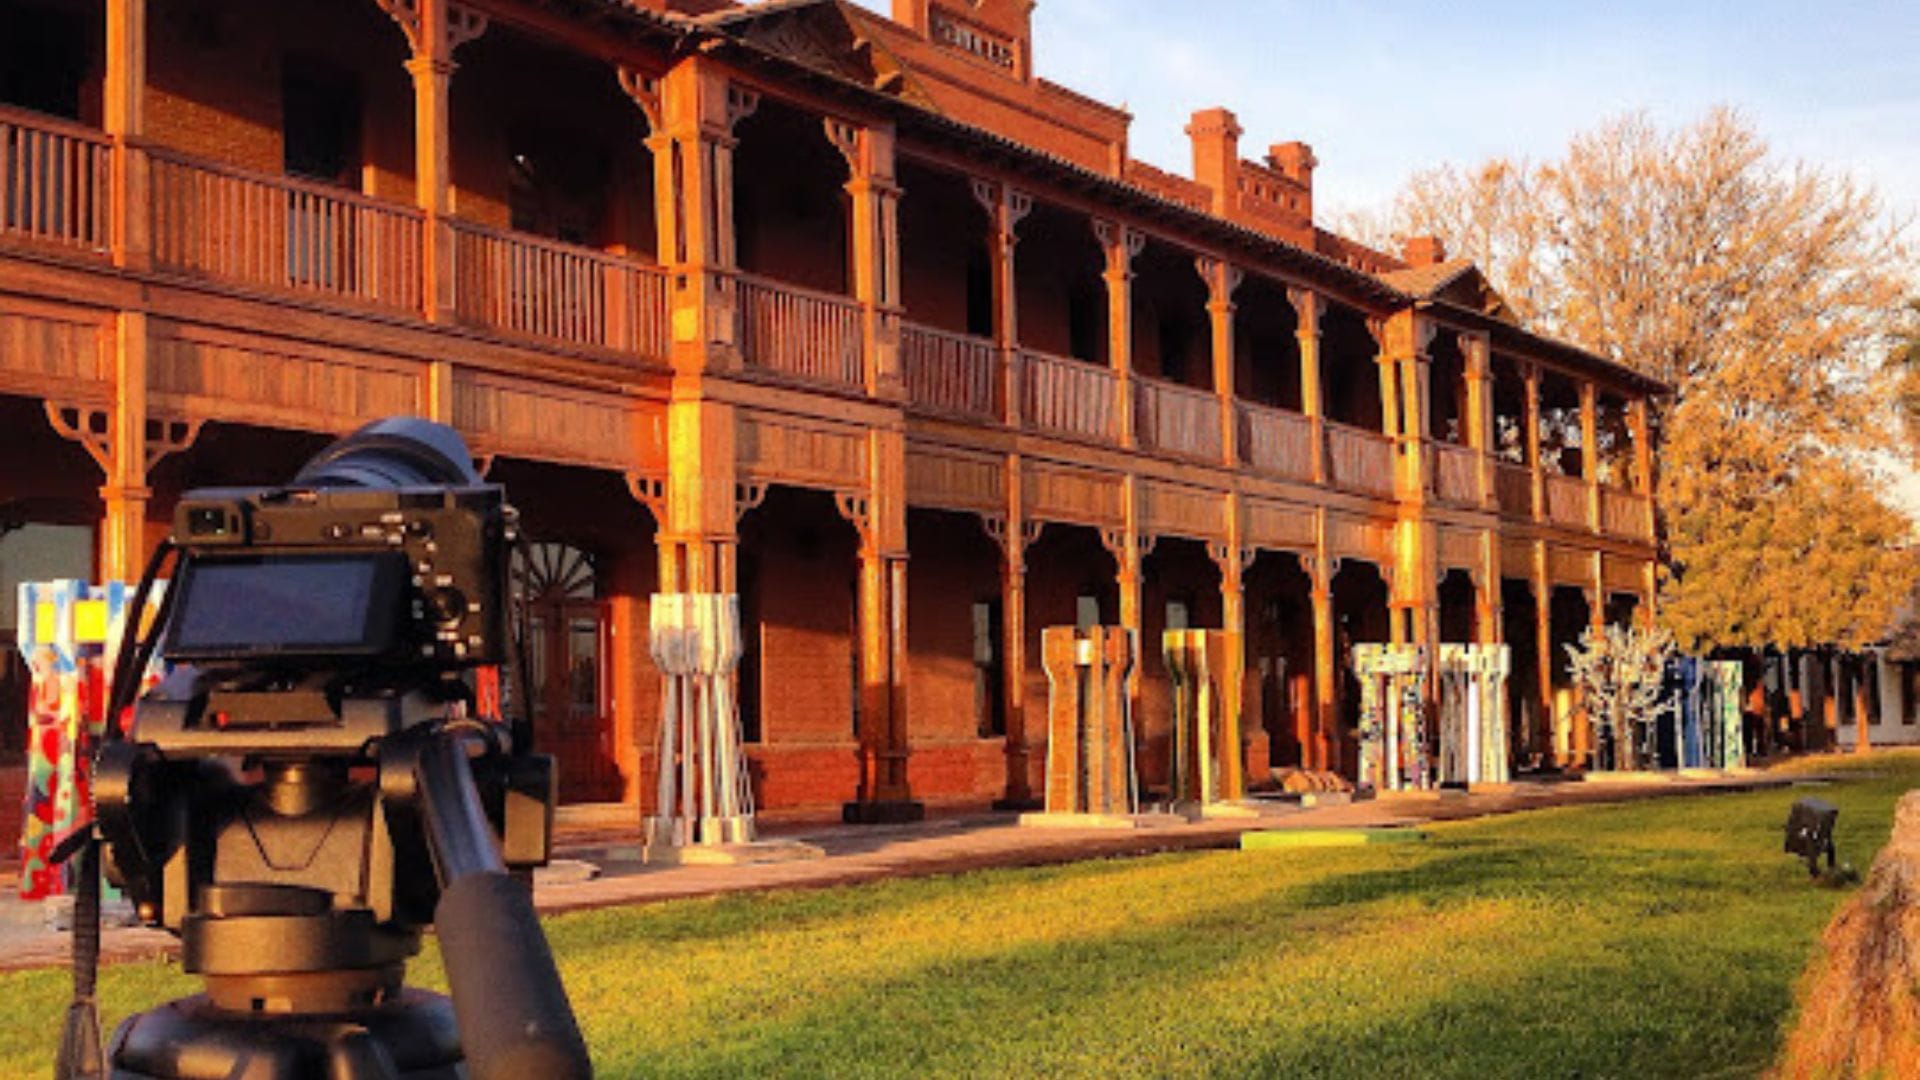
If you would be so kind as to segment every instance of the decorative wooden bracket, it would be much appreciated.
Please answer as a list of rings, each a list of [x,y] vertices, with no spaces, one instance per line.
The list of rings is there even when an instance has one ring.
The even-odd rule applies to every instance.
[[[735,483],[735,523],[749,511],[762,505],[767,495],[768,486],[765,482],[743,481]]]
[[[1245,274],[1242,269],[1215,257],[1199,254],[1194,261],[1195,269],[1209,290],[1209,303],[1215,305],[1232,305],[1234,295],[1244,282]]]
[[[650,137],[658,137],[665,134],[665,127],[659,78],[623,65],[617,68],[617,77],[620,87],[642,112],[647,123]]]
[[[96,463],[106,477],[113,477],[112,410],[104,406],[67,404],[47,399],[44,403],[45,414],[57,434],[80,445]],[[188,448],[196,439],[204,424],[202,419],[187,420],[149,414],[145,421],[145,450],[142,468],[143,476],[168,455]]]
[[[1147,239],[1146,233],[1108,219],[1094,218],[1091,224],[1096,237],[1106,254],[1109,274],[1131,275],[1133,262],[1143,250]]]
[[[1128,535],[1125,529],[1120,527],[1108,527],[1099,529],[1099,534],[1102,545],[1119,564],[1125,566]],[[1153,552],[1159,539],[1157,535],[1147,534],[1140,534],[1133,538],[1133,549],[1136,559],[1143,560]]]
[[[864,491],[842,491],[834,493],[835,506],[840,515],[854,527],[860,540],[862,554],[867,553],[874,545],[870,496]]]
[[[461,46],[481,36],[488,28],[489,18],[486,14],[463,4],[448,2],[446,6],[445,38],[441,43],[426,42],[419,0],[373,0],[377,5],[391,17],[404,33],[414,56],[435,56],[451,62],[452,54]]]
[[[823,128],[829,141],[840,154],[848,167],[850,176],[857,179],[863,176],[864,170],[862,159],[862,128],[857,124],[832,116],[826,116],[823,120]]]
[[[475,453],[472,457],[473,466],[476,473],[483,478],[487,477],[496,463],[497,454],[493,452]]]
[[[1296,314],[1298,336],[1312,335],[1318,337],[1321,331],[1321,321],[1326,309],[1326,300],[1322,295],[1312,290],[1290,287],[1286,290],[1288,299]]]
[[[667,524],[667,478],[663,475],[632,472],[626,472],[625,478],[630,495],[647,509],[654,520],[657,528],[664,529]]]
[[[1017,535],[1010,536],[1005,516],[996,514],[982,513],[980,517],[984,528],[989,536],[1001,549],[1008,566],[1024,569],[1024,552],[1037,541],[1045,525],[1044,521],[1028,519],[1022,523]]]
[[[739,122],[752,115],[757,109],[761,101],[759,93],[730,83],[727,88],[726,113],[726,125],[729,136],[733,133]]]

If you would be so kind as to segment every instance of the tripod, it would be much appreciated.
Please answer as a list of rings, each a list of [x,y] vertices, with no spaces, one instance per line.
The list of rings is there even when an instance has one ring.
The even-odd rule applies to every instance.
[[[376,775],[359,777],[343,756],[271,761],[251,784],[207,760],[193,763],[190,783],[181,764],[161,760],[148,743],[110,743],[100,758],[98,801],[101,825],[114,853],[171,851],[159,868],[159,909],[166,923],[200,862],[210,875],[179,920],[185,968],[205,977],[205,993],[160,1006],[122,1022],[110,1045],[109,1075],[127,1080],[226,1080],[233,1077],[425,1080],[471,1076],[559,1078],[588,1075],[585,1050],[523,881],[509,873],[474,775],[485,778],[513,862],[545,851],[544,803],[539,783],[552,784],[545,758],[486,755],[469,760],[479,726],[412,725],[380,743]],[[438,926],[452,998],[403,987],[404,961],[417,950],[426,911]],[[135,791],[172,793],[136,819]],[[135,896],[148,911],[156,898]]]

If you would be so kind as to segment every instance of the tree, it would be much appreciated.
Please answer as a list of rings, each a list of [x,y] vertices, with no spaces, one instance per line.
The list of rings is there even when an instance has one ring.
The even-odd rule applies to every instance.
[[[1903,404],[1920,418],[1920,355],[1891,363],[1912,278],[1901,224],[1890,222],[1873,190],[1803,162],[1781,161],[1737,112],[1719,108],[1684,128],[1664,132],[1641,113],[1621,117],[1575,138],[1560,159],[1536,165],[1497,159],[1471,170],[1446,166],[1414,175],[1383,218],[1357,224],[1404,236],[1438,234],[1455,254],[1474,259],[1523,322],[1671,384],[1674,393],[1652,409],[1664,549],[1663,620],[1683,647],[1857,645],[1880,636],[1917,575],[1906,545],[1913,526],[1887,503],[1884,453],[1900,444]]]
[[[1654,766],[1655,725],[1675,707],[1662,691],[1666,662],[1673,650],[1673,637],[1661,629],[1646,630],[1609,625],[1597,631],[1591,626],[1584,628],[1577,644],[1567,646],[1571,680],[1605,750],[1608,768],[1631,771]]]

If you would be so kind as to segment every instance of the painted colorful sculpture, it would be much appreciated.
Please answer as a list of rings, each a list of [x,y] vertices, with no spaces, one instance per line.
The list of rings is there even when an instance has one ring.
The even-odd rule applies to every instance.
[[[1679,656],[1670,663],[1665,688],[1676,706],[1673,710],[1675,758],[1680,768],[1728,769],[1745,765],[1744,718],[1742,703],[1744,669],[1739,661],[1711,661]]]
[[[91,821],[90,773],[93,748],[106,731],[106,705],[125,606],[133,590],[119,582],[96,587],[74,579],[20,584],[18,596],[18,644],[31,673],[27,749],[27,784],[24,798],[19,891],[24,899],[41,899],[66,893],[68,868],[49,865],[49,855],[72,831]],[[148,684],[158,679],[158,666],[142,675]]]
[[[754,810],[732,680],[742,653],[738,597],[731,594],[673,594],[654,594],[650,607],[650,651],[663,677],[656,812],[642,823],[648,858],[653,861],[680,849],[750,844],[754,838]]]
[[[1170,630],[1163,632],[1162,649],[1173,692],[1172,763],[1172,799],[1177,806],[1204,811],[1209,806],[1237,802],[1245,797],[1241,738],[1240,661],[1242,641],[1239,633],[1219,630]]]
[[[1470,645],[1442,644],[1439,651],[1440,704],[1438,781],[1443,784],[1506,783],[1509,779],[1508,726],[1506,720],[1506,681],[1510,671],[1510,649],[1504,645]]]
[[[1378,791],[1423,790],[1434,785],[1425,730],[1428,654],[1425,646],[1396,646],[1361,643],[1353,648],[1353,668],[1361,687],[1358,784]]]

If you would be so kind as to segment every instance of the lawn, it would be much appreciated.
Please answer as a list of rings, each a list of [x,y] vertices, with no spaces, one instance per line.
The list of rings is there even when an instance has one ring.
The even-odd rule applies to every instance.
[[[602,1075],[745,1076],[1748,1076],[1768,1066],[1792,1017],[1795,984],[1842,893],[1809,885],[1803,868],[1779,853],[1782,821],[1796,792],[1779,791],[1548,811],[1435,827],[1430,843],[1367,848],[1182,854],[794,893],[682,902],[556,917],[548,928]],[[0,1076],[44,1074],[65,989],[64,971],[0,975]],[[1841,856],[1864,868],[1886,835],[1894,798],[1920,781],[1920,756],[1893,756],[1819,793],[1841,806]],[[117,965],[103,977],[108,1020],[193,986],[166,964]],[[415,967],[422,982],[438,985],[440,968],[432,951]]]

